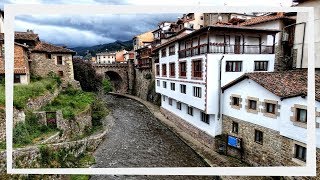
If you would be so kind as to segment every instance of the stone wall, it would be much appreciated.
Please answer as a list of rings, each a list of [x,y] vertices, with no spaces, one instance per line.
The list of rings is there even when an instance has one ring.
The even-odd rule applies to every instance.
[[[37,110],[53,101],[59,94],[61,90],[61,88],[56,88],[54,92],[52,93],[49,91],[47,91],[44,95],[40,96],[37,97],[33,99],[29,99],[26,105],[27,108],[31,110]]]
[[[197,128],[179,117],[167,110],[161,107],[160,106],[160,110],[163,115],[168,119],[170,120],[184,132],[190,135],[198,141],[208,147],[214,150],[215,148],[215,139],[211,136],[207,134],[203,131]]]
[[[24,111],[23,110],[19,110],[15,108],[13,108],[13,124],[14,126],[19,123],[21,122],[24,123],[25,121],[25,116],[26,116]]]
[[[154,79],[152,70],[150,69],[135,69],[135,80],[134,87],[135,85],[134,91],[135,95],[144,100],[147,100],[148,96],[148,92],[150,84],[153,80]]]
[[[280,154],[281,146],[281,137],[279,132],[260,126],[242,121],[242,120],[234,118],[229,116],[223,115],[223,131],[222,129],[223,134],[226,134],[241,138],[242,138],[243,152],[243,160],[255,166],[275,166],[282,165],[281,158],[281,152]],[[263,140],[262,144],[255,142],[255,130],[263,131]],[[231,147],[227,147],[227,154],[239,158],[241,152]],[[232,132],[232,123],[237,121],[238,125],[238,134]]]
[[[32,54],[31,52],[31,58],[32,60],[30,70],[31,68],[31,74],[38,76],[44,77],[46,76],[52,71],[59,75],[60,70],[63,74],[62,75],[61,73],[62,79],[69,80],[74,80],[74,76],[72,59],[72,55],[70,54],[51,54],[51,59],[47,59],[46,55],[48,54],[44,53],[37,53],[33,52]],[[61,65],[57,63],[57,56],[62,56],[62,60],[63,62]]]
[[[58,150],[64,149],[76,157],[83,153],[87,151],[94,151],[102,141],[106,133],[106,131],[103,132],[78,141],[74,141],[52,144],[48,144],[47,146],[55,151],[60,151]],[[31,147],[22,148],[14,149],[13,152],[13,168],[37,168],[41,167],[40,161],[41,155],[40,151],[39,146],[33,146]],[[6,171],[6,152],[1,150],[0,155],[0,174],[5,173]]]

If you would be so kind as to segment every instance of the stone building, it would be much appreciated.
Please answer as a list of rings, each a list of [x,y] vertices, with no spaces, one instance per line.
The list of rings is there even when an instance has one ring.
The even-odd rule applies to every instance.
[[[4,33],[4,11],[0,9],[0,33]]]
[[[27,30],[27,32],[15,32],[15,42],[25,45],[27,45],[29,49],[33,49],[40,41],[38,34],[36,34],[31,30]]]
[[[30,83],[30,74],[29,61],[28,46],[14,42],[14,83],[17,84],[26,84]],[[0,51],[0,79],[4,79],[5,73],[5,66],[4,51]],[[4,35],[2,32],[0,35],[0,49],[3,49],[4,45]]]
[[[232,155],[238,157],[243,156],[243,160],[255,166],[298,166],[306,164],[306,159],[307,121],[314,121],[307,119],[307,70],[294,70],[283,72],[263,72],[247,73],[228,84],[222,87],[222,110],[223,108],[222,130],[223,134],[229,135],[228,139],[240,142],[238,147],[234,147],[228,140],[228,155]],[[320,139],[320,97],[318,92],[320,91],[320,76],[316,75],[316,125],[316,138]],[[320,142],[318,139],[316,143],[317,149],[318,158],[320,154]],[[318,177],[320,172],[320,164],[318,160]]]
[[[40,76],[43,77],[48,75],[52,71],[58,75],[64,80],[70,81],[74,81],[74,73],[73,68],[72,57],[75,53],[74,51],[67,49],[63,47],[57,46],[47,43],[43,42],[39,42],[31,51],[31,58],[30,56],[31,62],[31,73],[36,76]]]

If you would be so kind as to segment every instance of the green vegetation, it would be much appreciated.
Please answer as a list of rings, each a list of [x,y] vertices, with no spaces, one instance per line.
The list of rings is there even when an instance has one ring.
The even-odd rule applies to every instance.
[[[90,153],[82,153],[78,156],[77,157],[71,152],[75,152],[78,150],[77,149],[81,148],[81,144],[79,147],[73,147],[69,149],[65,148],[55,151],[49,147],[45,145],[41,145],[40,148],[40,152],[41,156],[39,160],[41,167],[46,168],[71,168],[88,167],[95,163],[95,159],[93,155]]]
[[[0,150],[5,150],[6,148],[6,142],[5,141],[1,141],[0,144]]]
[[[90,176],[88,175],[71,175],[71,180],[89,180]]]
[[[103,89],[105,93],[111,92],[113,89],[111,82],[108,80],[104,79],[102,82]]]
[[[40,79],[42,80],[31,82],[30,84],[26,85],[15,85],[14,88],[14,100],[13,105],[18,109],[24,109],[26,105],[29,98],[34,98],[40,96],[44,94],[48,91],[53,92],[55,88],[56,88],[58,84],[59,78],[55,78],[51,77],[50,78]],[[0,85],[0,105],[4,106],[5,104],[5,87],[4,85]]]
[[[88,92],[84,92],[80,90],[73,89],[72,87],[68,87],[65,91],[61,92],[52,102],[44,107],[43,106],[43,110],[48,111],[53,111],[62,110],[63,117],[66,119],[73,119],[75,116],[89,107],[89,105],[93,103],[95,95],[92,93]]]
[[[108,111],[106,107],[106,105],[103,101],[95,100],[97,101],[93,102],[92,107],[92,124],[94,127],[99,126],[103,125],[102,124],[102,119],[106,116],[108,115]]]
[[[38,119],[36,115],[35,115],[31,112],[26,112],[26,116],[25,123],[21,122],[16,125],[13,129],[13,139],[14,147],[21,147],[30,144],[35,143],[54,133],[59,131],[55,128],[51,128],[47,126],[38,123]]]

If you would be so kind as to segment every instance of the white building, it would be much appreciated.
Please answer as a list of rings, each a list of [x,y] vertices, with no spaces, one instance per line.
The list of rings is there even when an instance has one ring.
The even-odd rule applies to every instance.
[[[116,62],[116,53],[107,52],[103,52],[101,53],[97,53],[96,56],[96,63],[101,64],[112,64]]]
[[[245,159],[261,165],[305,165],[306,156],[307,124],[307,70],[300,70],[298,71],[251,73],[246,74],[229,84],[223,87],[222,109],[223,113],[223,132],[241,139],[244,152]],[[320,96],[316,93],[316,133],[317,139],[316,146],[320,149],[320,130],[319,126],[320,122]],[[316,91],[320,90],[319,84],[316,84]],[[320,81],[320,76],[316,75],[316,81]]]
[[[297,23],[295,31],[294,48],[297,52],[296,53],[296,67],[299,68],[307,68],[308,66],[308,37],[309,35],[307,25],[308,27],[308,13],[301,12],[297,12]],[[314,7],[314,20],[315,35],[313,39],[314,39],[315,47],[315,52],[319,52],[320,50],[320,1],[316,0],[294,0],[294,2],[300,3],[296,6],[299,7]],[[320,55],[319,53],[315,53],[315,68],[319,69],[320,67]]]
[[[220,87],[221,87],[247,72],[260,71],[273,71],[274,65],[274,39],[275,35],[278,31],[272,30],[233,26],[208,26],[195,31],[178,39],[173,39],[154,49],[159,51],[159,63],[156,63],[156,92],[162,94],[162,101],[161,106],[163,110],[168,112],[190,125],[199,129],[212,137],[221,134],[221,122],[220,117],[222,112],[219,105],[220,101]],[[273,37],[273,40],[269,41],[269,36]]]

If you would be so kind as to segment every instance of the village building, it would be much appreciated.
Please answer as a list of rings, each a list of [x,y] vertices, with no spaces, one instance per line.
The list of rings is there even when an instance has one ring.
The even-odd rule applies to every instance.
[[[302,12],[298,12],[297,15],[297,19],[295,27],[295,34],[293,51],[294,63],[297,69],[298,68],[307,68],[308,66],[308,42],[309,44],[308,39],[309,34],[307,26],[308,26],[308,13]],[[315,43],[314,48],[315,46],[315,51],[313,52],[320,52],[320,5],[319,1],[315,0],[294,0],[294,2],[300,3],[295,7],[314,7],[314,32],[315,32],[313,40],[314,41],[310,43]],[[315,53],[315,64],[316,72],[319,73],[320,67],[320,55],[319,53]]]
[[[275,71],[288,70],[293,69],[295,66],[293,62],[292,49],[294,44],[295,30],[295,26],[294,26],[296,19],[296,13],[289,13],[280,12],[276,13],[269,13],[266,15],[257,16],[238,24],[241,26],[245,26],[261,28],[268,29],[276,29],[280,31],[280,32],[276,34],[275,41],[276,46],[275,47],[275,52],[276,56],[275,63]],[[283,30],[285,30],[285,34],[282,33]]]
[[[99,64],[114,64],[116,61],[116,53],[114,52],[103,52],[101,53],[97,53],[96,56],[96,63]]]
[[[239,147],[229,147],[228,155],[239,157],[255,166],[294,166],[306,164],[307,136],[307,121],[315,122],[307,118],[307,70],[292,70],[294,71],[276,72],[261,72],[247,73],[228,84],[222,87],[223,94],[222,101],[222,109],[223,113],[222,126],[222,133],[229,135],[230,139],[238,141]],[[319,93],[316,93],[316,138],[320,139],[320,116],[320,98]],[[316,75],[316,92],[320,92],[320,76]],[[316,141],[317,151],[318,158],[320,154],[320,141]],[[320,165],[318,160],[318,171]]]
[[[134,60],[134,51],[128,51],[124,53],[124,61],[128,62]]]
[[[129,51],[123,50],[116,52],[116,63],[127,63],[127,60],[125,58],[125,54]]]
[[[16,43],[14,43],[14,84],[26,84],[30,83],[30,72],[29,65],[28,50],[28,46],[22,44]],[[4,80],[5,74],[5,66],[4,51],[0,51],[0,80]],[[0,48],[3,49],[4,45],[4,35],[2,32],[0,35]]]
[[[274,71],[274,61],[275,57],[274,50],[274,46],[275,36],[278,30],[263,29],[246,27],[232,26],[208,26],[195,31],[156,47],[154,51],[159,51],[159,63],[155,64],[156,79],[155,84],[156,88],[156,92],[161,94],[162,98],[161,105],[161,109],[170,119],[174,119],[195,131],[193,135],[200,133],[202,134],[200,138],[201,141],[212,141],[215,136],[221,134],[222,130],[221,123],[220,92],[220,88],[247,72],[262,71]]]
[[[146,46],[151,45],[152,41],[153,43],[154,38],[153,31],[149,31],[145,33],[143,33],[134,37],[133,40],[133,49],[135,53],[134,58],[134,63],[137,67],[138,64],[137,57],[137,50]]]
[[[36,76],[40,76],[43,77],[47,76],[50,72],[53,72],[60,76],[63,80],[70,81],[74,81],[74,73],[73,69],[72,56],[75,55],[75,52],[71,50],[67,49],[63,47],[57,46],[44,42],[39,42],[31,51],[30,59],[31,59],[30,67],[31,69],[31,73]]]
[[[30,48],[28,49],[33,49],[40,41],[38,34],[36,34],[32,31],[34,30],[27,30],[27,32],[15,32],[15,42],[25,45],[26,45]]]

